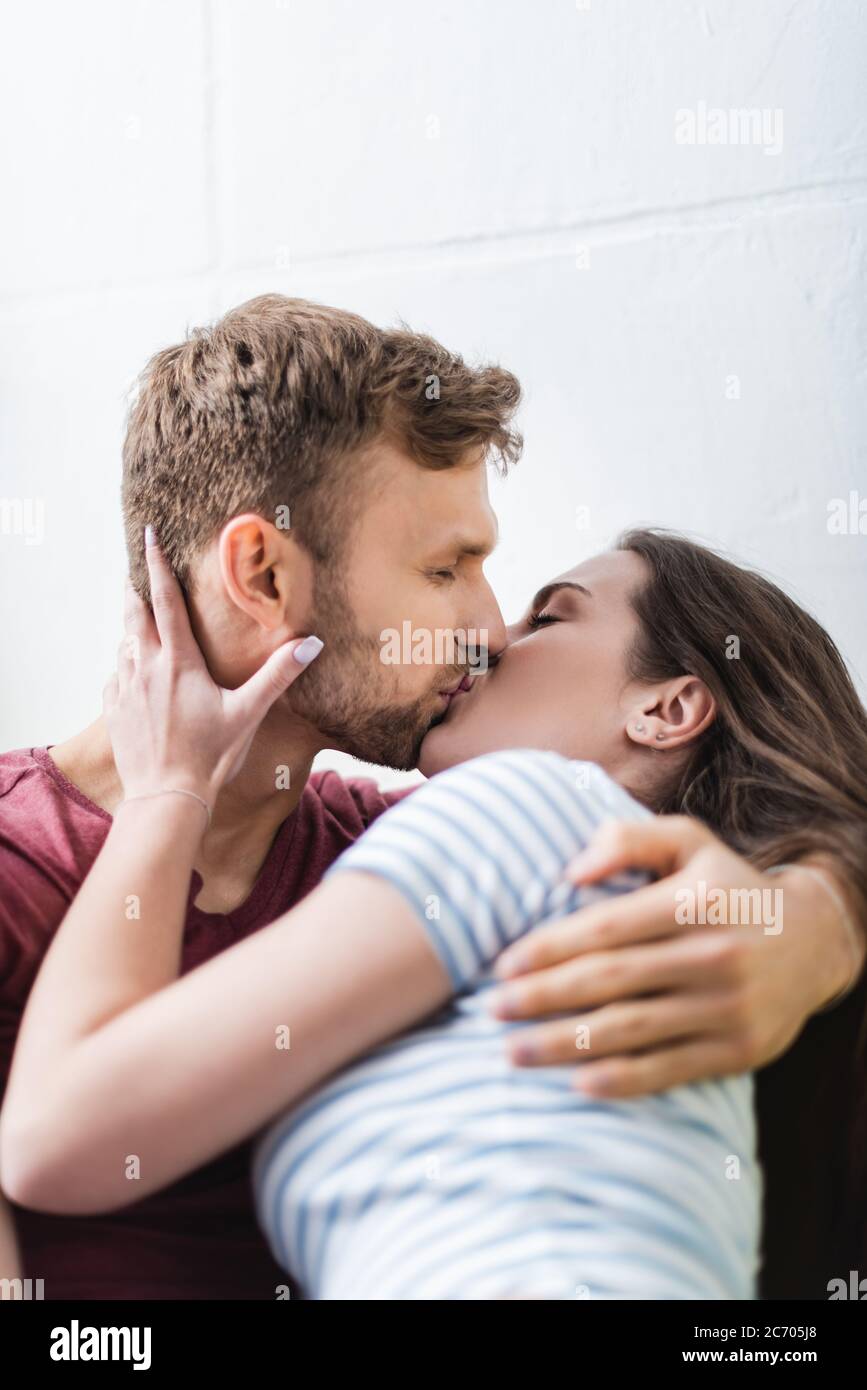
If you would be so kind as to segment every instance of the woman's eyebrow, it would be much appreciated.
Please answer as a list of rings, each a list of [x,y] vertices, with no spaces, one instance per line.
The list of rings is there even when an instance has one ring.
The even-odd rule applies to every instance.
[[[591,592],[584,586],[576,581],[566,580],[560,580],[549,584],[540,589],[534,597],[531,604],[531,611],[542,607],[559,591],[563,589],[569,589],[577,591],[587,597],[592,597]]]

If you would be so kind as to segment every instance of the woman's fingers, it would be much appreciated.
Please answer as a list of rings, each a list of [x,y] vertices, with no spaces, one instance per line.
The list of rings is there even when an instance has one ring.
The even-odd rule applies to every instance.
[[[134,671],[143,656],[151,656],[159,650],[159,641],[153,616],[147,606],[137,593],[127,576],[124,589],[124,637],[119,645],[117,657],[117,684],[119,695],[125,694]]]
[[[119,692],[119,687],[117,674],[113,673],[105,684],[103,690],[103,714],[110,715],[117,703]]]
[[[153,616],[161,645],[175,654],[194,659],[201,664],[203,659],[192,632],[182,590],[167,561],[151,528],[147,527],[145,532],[146,542],[146,556],[149,575]]]
[[[117,651],[117,666],[115,676],[119,696],[125,695],[129,687],[129,683],[135,668],[138,651],[134,644],[134,640],[126,635],[119,645]],[[135,650],[136,656],[132,655]]]
[[[276,650],[243,686],[227,694],[227,698],[237,715],[252,728],[258,727],[275,700],[287,690],[319,654],[324,644],[318,637],[312,635],[301,639],[294,639]]]
[[[127,634],[118,653],[117,693],[108,696],[112,712],[110,728],[116,763],[127,794],[130,788],[158,786],[182,772],[187,788],[201,787],[204,799],[211,803],[224,783],[237,774],[266,712],[323,647],[316,637],[298,638],[278,649],[240,689],[224,690],[213,680],[193,634],[181,588],[149,527],[146,548],[153,615],[128,586],[126,598]]]
[[[157,631],[153,615],[147,605],[140,597],[127,576],[125,583],[123,612],[124,626],[127,642],[125,655],[135,663],[139,660],[143,649],[152,650],[159,646]]]

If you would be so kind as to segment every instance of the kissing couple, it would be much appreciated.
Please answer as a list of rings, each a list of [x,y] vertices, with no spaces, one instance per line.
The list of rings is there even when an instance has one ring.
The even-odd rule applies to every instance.
[[[123,455],[123,504],[129,560],[124,636],[99,719],[68,741],[0,756],[0,990],[4,1103],[0,1118],[0,1183],[8,1201],[6,1262],[44,1280],[47,1298],[271,1299],[754,1298],[788,1280],[825,1280],[864,1250],[863,1181],[852,1111],[863,1104],[864,930],[867,907],[867,716],[829,634],[774,583],[699,544],[657,528],[631,529],[612,548],[549,578],[507,626],[483,570],[498,537],[487,472],[517,464],[519,381],[501,366],[472,366],[431,338],[301,300],[265,295],[150,360],[130,413]],[[382,660],[384,632],[485,633],[484,664]],[[759,920],[678,921],[678,894],[704,886],[734,902],[783,893],[785,930],[769,933]],[[323,748],[426,776],[422,786],[384,791],[372,779],[311,770]],[[824,1163],[831,1214],[819,1232],[802,1216],[811,1174]],[[841,1134],[817,1133],[810,1097],[837,1106]]]

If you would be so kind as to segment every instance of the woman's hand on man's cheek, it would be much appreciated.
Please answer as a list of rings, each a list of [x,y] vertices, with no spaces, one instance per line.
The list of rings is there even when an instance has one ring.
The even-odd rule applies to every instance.
[[[624,1098],[663,1090],[687,1082],[755,1069],[787,1050],[808,1018],[849,982],[853,968],[851,940],[843,930],[831,897],[807,875],[796,870],[763,874],[698,823],[685,817],[660,817],[645,823],[607,823],[568,872],[570,880],[590,884],[629,868],[652,870],[657,880],[633,892],[613,895],[536,930],[502,953],[494,972],[505,984],[492,995],[491,1009],[500,1018],[517,1020],[561,1016],[537,1027],[514,1030],[507,1047],[516,1066],[574,1065],[576,1088],[599,1097]]]

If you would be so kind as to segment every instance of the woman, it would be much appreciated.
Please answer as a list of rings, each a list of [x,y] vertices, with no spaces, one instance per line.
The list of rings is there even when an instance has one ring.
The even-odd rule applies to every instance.
[[[491,748],[546,748],[559,752],[446,773],[381,819],[318,889],[287,918],[149,999],[142,941],[122,943],[131,965],[106,983],[98,1009],[83,1010],[68,986],[68,970],[100,965],[120,904],[141,897],[154,934],[145,951],[176,952],[193,853],[203,828],[202,808],[237,767],[254,728],[248,717],[202,727],[204,673],[186,632],[181,652],[152,650],[120,670],[120,697],[109,711],[118,765],[128,801],[49,953],[23,1022],[3,1116],[3,1166],[27,1150],[65,1182],[64,1210],[101,1210],[139,1198],[247,1134],[369,1046],[407,1027],[463,989],[469,1012],[445,1011],[431,1032],[410,1034],[325,1089],[264,1141],[256,1168],[263,1216],[277,1253],[286,1241],[303,1254],[308,1292],[329,1297],[366,1246],[346,1253],[346,1243],[374,1202],[371,1174],[344,1164],[349,1184],[317,1209],[316,1182],[293,1190],[293,1157],[329,1106],[340,1121],[342,1098],[406,1048],[435,1049],[438,1036],[464,1046],[482,1018],[480,988],[502,942],[574,904],[557,876],[606,806],[621,816],[676,809],[695,813],[761,866],[812,854],[823,886],[834,893],[833,865],[864,902],[864,772],[867,765],[867,722],[842,665],[822,629],[771,585],[684,541],[636,532],[616,552],[580,567],[530,612],[492,674],[456,700],[425,743],[423,770],[434,773]],[[602,1295],[740,1297],[754,1285],[757,1193],[747,1078],[740,1077],[637,1102],[635,1111],[598,1104],[596,1144],[605,1161],[589,1185],[574,1191],[563,1176],[577,1114],[585,1142],[594,1108],[543,1109],[554,1134],[569,1128],[569,1142],[526,1141],[545,1150],[551,1230],[573,1236],[552,1238],[547,1260],[522,1254],[518,1274],[479,1268],[477,1286],[486,1292],[574,1296],[575,1286]],[[435,862],[418,865],[419,825],[441,820],[448,795],[476,802],[486,838],[472,849],[484,874],[476,885],[480,919],[466,921],[467,888],[452,845],[428,831]],[[548,854],[543,875],[515,882],[522,842],[502,820],[516,786],[547,814],[557,804],[563,819],[537,847]],[[169,750],[161,730],[144,737],[150,666],[190,691],[174,712]],[[632,801],[604,775],[572,796],[576,759],[592,759],[634,795]],[[698,1164],[710,1188],[688,1187],[685,1176],[699,1129],[711,1145]],[[473,1179],[497,1238],[513,1237],[492,1210],[490,1172]],[[445,1246],[438,1275],[409,1270],[409,1297],[450,1275]],[[739,1070],[722,1045],[707,1060],[709,1077]],[[537,807],[518,807],[520,832],[538,836]],[[500,905],[517,888],[523,912],[504,922]],[[121,1155],[141,1161],[141,1178],[130,1190]],[[563,1080],[540,1071],[521,1084],[562,1088]],[[615,1217],[622,1239],[614,1274],[610,1272]],[[402,1193],[391,1193],[390,1220],[400,1226]],[[853,935],[852,977],[859,971],[864,949]],[[407,852],[418,867],[412,882],[400,878]],[[697,1018],[683,1016],[684,1037],[697,1028]],[[378,1287],[399,1288],[393,1268]],[[709,995],[720,987],[709,960]],[[637,1194],[641,1171],[655,1179]],[[588,1218],[564,1222],[565,1209]],[[636,1144],[623,1144],[624,1121]]]

